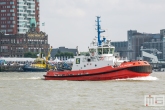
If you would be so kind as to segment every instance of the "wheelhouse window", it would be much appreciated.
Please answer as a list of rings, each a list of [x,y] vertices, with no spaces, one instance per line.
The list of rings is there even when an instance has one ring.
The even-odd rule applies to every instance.
[[[103,48],[103,54],[109,54],[109,50],[111,49],[107,48]]]
[[[114,54],[114,48],[110,48],[110,54]]]
[[[92,53],[96,52],[96,49],[89,49],[89,52]]]
[[[102,54],[102,48],[98,48],[98,55]]]

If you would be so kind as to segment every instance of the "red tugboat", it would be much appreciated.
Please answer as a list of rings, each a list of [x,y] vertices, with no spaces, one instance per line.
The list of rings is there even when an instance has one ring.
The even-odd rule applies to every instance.
[[[150,64],[146,61],[135,61],[121,60],[118,58],[114,56],[114,51],[115,47],[111,45],[110,40],[106,40],[106,38],[100,39],[100,34],[105,31],[100,29],[100,17],[97,17],[97,23],[98,41],[96,41],[96,39],[93,40],[89,48],[89,52],[90,56],[78,56],[80,55],[75,56],[72,68],[71,70],[64,70],[60,71],[56,70],[49,70],[45,76],[44,74],[45,80],[64,80],[83,81],[87,80],[94,81],[107,80],[120,79],[127,78],[142,77],[149,76],[152,72],[152,68]]]

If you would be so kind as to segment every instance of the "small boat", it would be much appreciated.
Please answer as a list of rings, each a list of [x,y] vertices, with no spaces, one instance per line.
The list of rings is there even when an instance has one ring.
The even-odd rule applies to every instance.
[[[29,64],[24,65],[22,68],[25,72],[29,72],[27,71],[32,72],[43,72],[48,71],[48,70],[53,68],[50,64],[49,66],[48,59],[50,57],[50,53],[51,53],[52,48],[51,46],[49,53],[48,51],[48,55],[45,60],[44,58],[43,58],[41,53],[40,52],[38,58],[35,59],[33,63],[29,65]]]
[[[44,67],[45,68],[41,67],[37,67],[30,65],[25,65],[23,68],[24,72],[44,72],[48,71],[48,69]]]
[[[114,57],[114,53],[115,47],[111,45],[111,42],[105,38],[104,38],[101,40],[100,34],[106,31],[102,30],[101,31],[100,21],[100,17],[97,16],[97,25],[98,40],[94,39],[89,47],[88,46],[90,56],[82,56],[78,55],[74,57],[74,61],[71,70],[61,70],[63,71],[55,70],[51,70],[47,71],[46,75],[44,75],[45,80],[64,80],[83,81],[87,80],[94,81],[107,80],[120,79],[127,78],[142,77],[149,76],[152,72],[152,68],[150,64],[146,61],[129,61],[126,59],[120,59],[119,57],[115,56]]]

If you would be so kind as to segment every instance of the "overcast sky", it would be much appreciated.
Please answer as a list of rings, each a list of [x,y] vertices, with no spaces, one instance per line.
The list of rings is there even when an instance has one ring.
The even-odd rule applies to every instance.
[[[49,43],[53,48],[57,48],[61,46],[64,46],[68,48],[76,48],[77,45],[80,51],[87,51],[87,48],[92,40],[96,35],[95,24],[96,16],[101,16],[101,28],[107,30],[103,35],[107,36],[107,39],[111,39],[113,41],[127,41],[127,31],[131,29],[132,30],[137,30],[138,32],[153,33],[159,33],[161,29],[165,29],[165,0],[40,0],[40,24],[45,21],[45,27],[41,25],[41,31],[45,31],[49,37]]]

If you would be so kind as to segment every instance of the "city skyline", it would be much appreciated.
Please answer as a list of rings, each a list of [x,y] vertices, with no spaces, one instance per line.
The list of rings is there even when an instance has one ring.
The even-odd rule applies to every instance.
[[[46,32],[49,36],[49,43],[55,48],[60,46],[64,46],[68,48],[75,48],[79,45],[80,51],[87,51],[87,48],[94,37],[97,35],[95,29],[95,25],[96,15],[101,16],[101,23],[102,29],[106,29],[107,32],[104,34],[108,35],[108,39],[110,39],[113,41],[127,41],[127,31],[131,29],[132,30],[138,30],[139,32],[152,33],[160,33],[160,30],[165,28],[165,15],[164,17],[165,9],[165,1],[161,0],[144,0],[146,1],[140,0],[118,0],[112,1],[108,0],[104,0],[104,2],[97,0],[81,0],[77,1],[73,0],[70,1],[66,0],[60,1],[62,0],[50,0],[48,1],[44,0],[40,0],[40,21],[45,22],[45,26],[40,26],[41,30]]]

